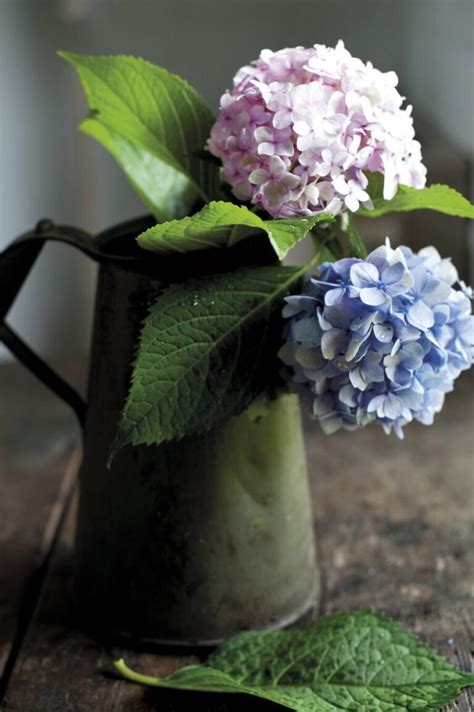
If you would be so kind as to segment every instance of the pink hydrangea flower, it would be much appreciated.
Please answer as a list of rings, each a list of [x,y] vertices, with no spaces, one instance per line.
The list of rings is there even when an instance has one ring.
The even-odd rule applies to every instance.
[[[257,60],[239,70],[234,79],[234,88],[222,95],[219,115],[212,129],[207,148],[223,162],[225,178],[238,198],[262,206],[274,217],[303,216],[323,211],[337,214],[345,210],[356,211],[361,204],[370,208],[366,172],[378,172],[384,174],[384,198],[392,199],[400,183],[418,188],[425,186],[426,169],[422,162],[421,147],[415,139],[410,105],[402,109],[403,98],[396,89],[398,79],[394,72],[382,72],[352,56],[341,41],[334,48],[318,45],[308,49],[299,47],[277,51],[263,50]]]

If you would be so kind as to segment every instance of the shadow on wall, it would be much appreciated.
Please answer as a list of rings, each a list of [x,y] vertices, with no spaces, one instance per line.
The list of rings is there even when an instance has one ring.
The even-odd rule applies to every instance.
[[[145,211],[112,160],[100,147],[74,129],[86,111],[82,93],[72,70],[54,55],[59,48],[88,53],[127,53],[141,55],[187,77],[215,108],[222,90],[230,86],[234,70],[256,56],[261,48],[323,43],[333,44],[342,36],[351,52],[385,70],[394,69],[399,73],[402,91],[415,106],[415,117],[428,114],[441,137],[434,142],[458,147],[447,150],[451,174],[444,177],[465,191],[465,156],[472,154],[472,84],[468,75],[472,61],[472,4],[463,0],[402,0],[396,3],[385,0],[286,0],[148,0],[4,0],[0,5],[0,91],[4,101],[0,122],[4,171],[1,178],[0,209],[3,227],[0,248],[44,216],[95,231]],[[95,270],[85,259],[61,246],[48,246],[11,316],[12,323],[44,356],[84,353],[88,345]],[[439,164],[439,177],[443,176],[444,159],[433,157],[432,165]]]

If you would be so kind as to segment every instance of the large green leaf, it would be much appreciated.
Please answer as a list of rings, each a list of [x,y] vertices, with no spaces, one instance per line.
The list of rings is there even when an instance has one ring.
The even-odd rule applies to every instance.
[[[229,202],[220,201],[210,203],[193,216],[156,225],[140,235],[137,240],[141,247],[162,254],[191,251],[219,247],[227,247],[260,231],[265,231],[277,255],[281,260],[318,222],[327,222],[335,219],[330,215],[324,214],[288,219],[264,220],[244,206],[238,206]]]
[[[105,125],[96,119],[90,118],[81,122],[81,130],[99,141],[116,159],[120,166],[143,201],[158,220],[167,220],[171,217],[182,217],[187,213],[196,199],[196,191],[192,183],[186,175],[175,170],[151,153],[128,141],[121,136],[107,129]]]
[[[445,185],[435,184],[423,189],[417,189],[403,185],[399,185],[396,195],[388,201],[383,198],[383,175],[376,173],[368,174],[369,182],[367,190],[373,201],[373,209],[360,208],[356,214],[368,217],[377,217],[386,213],[395,211],[400,212],[422,209],[434,210],[448,215],[466,218],[474,218],[474,206],[463,196],[455,190]]]
[[[243,268],[230,273],[194,279],[167,289],[151,308],[142,330],[138,354],[133,371],[131,387],[111,452],[111,457],[124,445],[154,444],[209,430],[216,423],[242,411],[275,375],[272,364],[276,365],[276,354],[281,337],[281,309],[284,296],[297,285],[306,268],[274,267]]]
[[[218,173],[217,166],[203,161],[195,153],[205,145],[214,119],[212,114],[199,94],[180,77],[142,59],[128,56],[89,56],[63,52],[59,54],[76,68],[84,89],[93,122],[87,119],[82,128],[101,142],[115,157],[141,195],[159,219],[168,219],[185,215],[198,195],[207,201],[215,195]],[[150,190],[150,178],[156,168],[156,190]],[[144,170],[146,174],[146,185],[141,185]],[[145,170],[141,166],[144,156],[147,162]]]
[[[408,712],[426,710],[438,710],[455,699],[463,687],[474,684],[474,675],[462,672],[449,664],[418,639],[385,616],[366,610],[335,614],[308,625],[287,630],[258,633],[243,633],[228,640],[201,665],[188,666],[164,678],[141,675],[129,669],[122,659],[116,663],[117,670],[128,679],[147,685],[174,689],[245,693],[269,700],[299,712]]]

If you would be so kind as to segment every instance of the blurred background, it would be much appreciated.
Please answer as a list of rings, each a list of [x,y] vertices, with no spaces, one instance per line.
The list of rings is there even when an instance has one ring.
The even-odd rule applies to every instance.
[[[0,137],[2,148],[2,167],[0,177],[1,249],[44,216],[95,232],[146,211],[111,157],[98,145],[75,130],[86,111],[82,91],[72,69],[55,55],[58,49],[87,53],[126,53],[140,55],[182,75],[200,91],[214,109],[224,89],[230,86],[235,70],[257,56],[260,49],[319,43],[332,44],[342,37],[351,53],[385,70],[395,70],[400,78],[400,90],[414,106],[415,126],[423,147],[429,182],[446,182],[472,198],[473,120],[473,0],[226,0],[0,0]],[[10,315],[10,323],[44,356],[58,360],[88,353],[96,272],[88,260],[62,245],[47,245]],[[373,243],[379,242],[387,235],[415,246],[434,244],[447,255],[451,254],[464,277],[473,281],[473,237],[465,221],[424,212],[374,221],[360,227]],[[1,350],[0,359],[10,358],[6,350]]]

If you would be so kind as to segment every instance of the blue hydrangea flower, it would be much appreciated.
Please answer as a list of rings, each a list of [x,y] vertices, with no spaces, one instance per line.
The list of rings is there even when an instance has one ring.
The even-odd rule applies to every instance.
[[[407,247],[392,249],[388,238],[386,244],[376,249],[364,260],[350,258],[323,264],[306,277],[302,294],[287,297],[283,314],[288,320],[285,330],[285,343],[278,354],[286,366],[283,372],[295,389],[310,397],[314,416],[318,418],[325,432],[332,433],[342,427],[351,430],[375,421],[380,422],[386,432],[393,432],[403,438],[403,426],[415,419],[424,424],[432,424],[435,414],[441,410],[445,394],[452,390],[454,380],[474,362],[474,318],[471,313],[471,290],[458,280],[457,272],[449,259],[442,259],[434,247],[427,247],[415,254]]]

